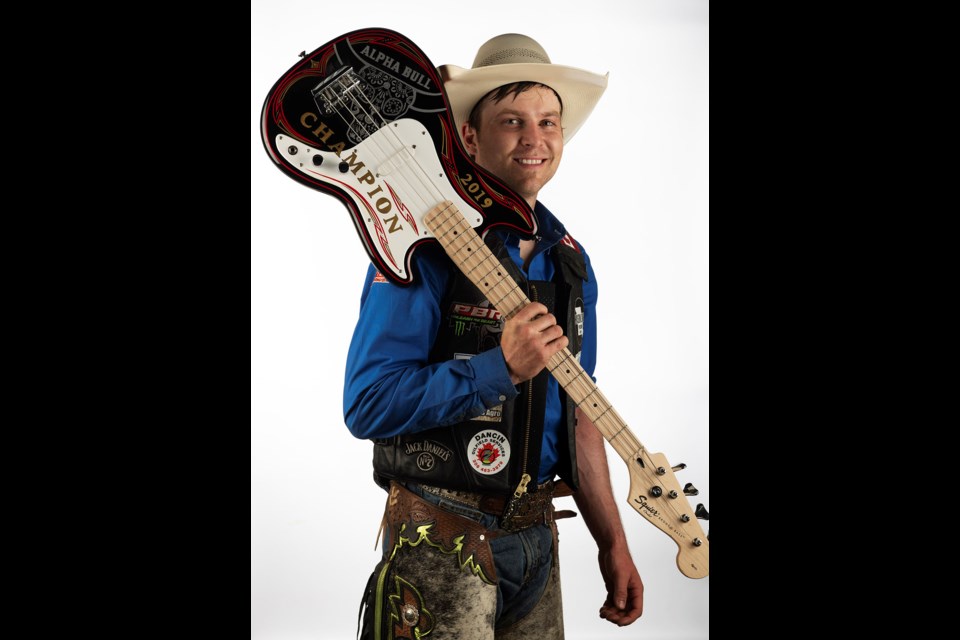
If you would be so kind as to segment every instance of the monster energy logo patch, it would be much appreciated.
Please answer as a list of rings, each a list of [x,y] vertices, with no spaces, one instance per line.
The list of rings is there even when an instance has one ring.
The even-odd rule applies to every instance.
[[[502,314],[497,310],[488,306],[479,306],[454,302],[451,306],[449,317],[449,325],[454,329],[455,335],[460,336],[466,331],[482,326],[498,331],[502,325]]]

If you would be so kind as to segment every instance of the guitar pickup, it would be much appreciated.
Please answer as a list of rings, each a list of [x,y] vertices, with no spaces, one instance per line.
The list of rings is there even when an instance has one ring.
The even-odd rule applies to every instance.
[[[378,175],[389,175],[396,170],[410,163],[413,159],[414,151],[404,147],[389,157],[378,166]]]

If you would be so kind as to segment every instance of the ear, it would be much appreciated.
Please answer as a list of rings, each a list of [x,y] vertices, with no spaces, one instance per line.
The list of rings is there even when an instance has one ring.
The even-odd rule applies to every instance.
[[[464,122],[461,128],[462,136],[461,135],[466,151],[471,157],[476,156],[477,152],[477,130],[469,124],[469,123]]]

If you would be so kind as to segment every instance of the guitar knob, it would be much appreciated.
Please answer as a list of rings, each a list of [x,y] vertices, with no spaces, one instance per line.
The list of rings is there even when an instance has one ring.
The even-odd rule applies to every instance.
[[[663,493],[662,489],[658,486],[654,486],[650,491],[651,496],[656,497],[660,497]]]
[[[341,162],[340,162],[338,166],[339,170],[341,173],[345,173],[349,170],[349,166],[350,166],[347,162],[343,161]]]
[[[684,494],[688,496],[695,496],[699,493],[692,483],[687,483],[683,489]]]
[[[696,517],[700,519],[709,520],[709,515],[707,511],[702,503],[698,503],[695,512]]]
[[[684,463],[679,463],[676,465],[671,467],[672,471],[676,472],[685,469],[687,465]]]
[[[319,166],[323,163],[323,158],[320,154],[316,154],[312,157],[312,161],[315,166]]]

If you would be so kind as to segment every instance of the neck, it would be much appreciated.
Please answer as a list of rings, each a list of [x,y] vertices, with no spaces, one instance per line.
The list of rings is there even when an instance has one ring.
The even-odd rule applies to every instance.
[[[519,242],[520,256],[523,262],[523,265],[525,269],[527,268],[529,259],[536,245],[536,240],[520,240]]]

